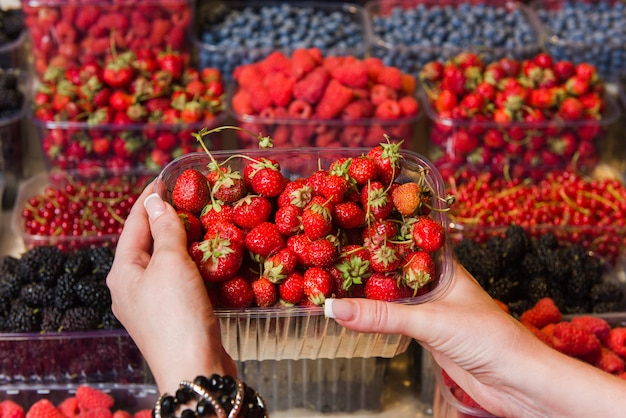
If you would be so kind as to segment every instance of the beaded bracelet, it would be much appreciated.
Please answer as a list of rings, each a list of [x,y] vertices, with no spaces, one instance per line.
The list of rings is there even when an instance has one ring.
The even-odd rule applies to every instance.
[[[174,418],[177,411],[183,408],[179,418],[209,417],[214,416],[218,418],[234,418],[238,417],[253,418],[268,418],[265,403],[258,392],[238,379],[228,375],[222,376],[214,374],[208,378],[204,376],[197,376],[193,382],[187,381],[181,381],[179,387],[174,396],[165,393],[159,397],[152,414],[154,418]],[[189,405],[192,401],[196,401],[195,410]]]

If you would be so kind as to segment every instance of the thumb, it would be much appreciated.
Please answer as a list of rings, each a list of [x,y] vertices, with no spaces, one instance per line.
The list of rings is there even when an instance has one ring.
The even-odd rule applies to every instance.
[[[150,223],[150,227],[154,242],[154,253],[166,250],[170,250],[177,251],[186,250],[187,235],[184,227],[178,215],[172,206],[162,200],[156,192],[146,197],[144,204]]]
[[[389,302],[367,299],[348,299],[330,299],[325,300],[325,315],[336,320],[340,325],[358,332],[374,332],[388,334],[402,334],[415,337],[415,329],[419,329],[422,315],[416,312],[415,306],[410,306]]]

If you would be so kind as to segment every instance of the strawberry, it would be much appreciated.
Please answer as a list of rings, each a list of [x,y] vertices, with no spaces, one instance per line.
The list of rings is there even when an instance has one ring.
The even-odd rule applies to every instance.
[[[264,167],[255,172],[253,176],[250,179],[250,185],[253,192],[266,197],[275,197],[281,194],[287,184],[287,180],[280,171],[280,167]]]
[[[171,74],[174,80],[178,80],[182,76],[184,64],[184,60],[182,55],[175,51],[170,50],[159,53],[157,57],[157,63],[158,67],[161,71],[165,71]]]
[[[323,196],[327,198],[330,202],[334,203],[338,203],[344,200],[344,196],[348,191],[350,186],[348,181],[345,177],[337,175],[330,175],[326,177],[326,181],[323,183],[320,191]]]
[[[398,232],[398,227],[396,223],[386,219],[374,222],[364,229],[362,237],[365,245],[374,248],[394,238]]]
[[[377,220],[385,219],[390,216],[394,208],[392,197],[388,193],[385,187],[380,181],[373,181],[365,185],[361,188],[360,201],[361,204],[366,213],[366,218]]]
[[[391,301],[412,296],[413,290],[402,283],[399,283],[394,276],[383,273],[375,272],[367,279],[365,286],[365,294],[366,298],[376,300]]]
[[[199,242],[194,242],[189,249],[190,255],[196,264],[204,280],[208,282],[217,282],[226,280],[235,276],[242,264],[243,258],[241,249],[228,240],[217,237]]]
[[[306,270],[303,276],[303,287],[306,298],[312,303],[316,305],[322,305],[326,298],[330,297],[332,293],[332,277],[328,270],[321,267],[311,267]]]
[[[274,218],[275,223],[280,233],[285,236],[293,235],[297,233],[302,229],[301,217],[303,210],[293,205],[288,205],[279,208],[276,212]]]
[[[263,258],[264,259],[277,252],[285,247],[285,240],[274,223],[268,222],[262,222],[252,228],[245,238],[245,243],[246,247],[250,252]]]
[[[587,355],[600,350],[600,344],[596,336],[583,328],[569,322],[564,321],[556,324],[553,330],[552,344],[555,349],[565,354],[576,357]]]
[[[308,265],[308,250],[311,240],[303,233],[293,235],[287,238],[286,246],[290,249],[297,255],[298,259],[298,265],[303,266]]]
[[[369,256],[370,266],[375,272],[386,273],[395,271],[399,266],[402,260],[399,256],[396,246],[392,242],[387,242],[380,246],[371,250]]]
[[[233,222],[233,215],[234,211],[233,206],[223,204],[223,202],[214,202],[206,205],[202,210],[200,215],[200,219],[202,226],[206,229],[213,223],[221,220],[231,222]]]
[[[412,182],[408,182],[400,185],[392,190],[392,199],[395,209],[401,214],[405,216],[413,216],[418,210],[421,205],[422,201],[420,196],[421,190],[420,186],[416,183]]]
[[[435,264],[431,254],[420,250],[411,252],[405,256],[404,260],[401,265],[402,273],[402,282],[407,286],[415,290],[416,291],[435,279]]]
[[[15,402],[11,400],[5,400],[0,402],[0,418],[25,418],[25,411],[20,405]]]
[[[245,233],[233,223],[225,220],[217,220],[206,226],[203,240],[207,240],[219,238],[229,241],[232,247],[242,251],[245,246]]]
[[[551,298],[543,298],[538,300],[532,308],[523,312],[520,317],[520,322],[525,323],[526,322],[540,329],[551,323],[559,323],[562,319],[562,314]]]
[[[296,305],[302,301],[305,297],[304,288],[304,278],[302,274],[296,271],[291,273],[280,283],[279,288],[279,293],[280,297],[284,302]]]
[[[280,208],[288,205],[292,205],[302,209],[311,201],[313,189],[310,186],[306,184],[306,179],[300,178],[296,180],[288,182],[283,190],[278,197],[277,203]]]
[[[377,146],[372,148],[368,151],[367,156],[375,162],[378,168],[379,180],[385,185],[389,185],[396,179],[400,172],[400,160],[402,157],[399,151],[401,143],[392,143],[388,142],[386,143],[382,143]]]
[[[425,216],[420,216],[413,224],[412,229],[413,227],[412,237],[413,241],[418,247],[424,251],[431,253],[435,252],[442,248],[445,242],[445,231],[443,227],[440,223],[429,217]]]
[[[251,306],[254,301],[254,293],[249,282],[240,276],[236,276],[219,283],[217,289],[218,299],[221,307],[228,308],[246,308]]]
[[[578,120],[582,118],[584,112],[584,108],[582,103],[577,98],[573,97],[568,97],[561,102],[559,110],[559,115],[565,120]]]
[[[262,223],[268,220],[271,214],[272,206],[269,200],[265,197],[254,195],[249,195],[235,202],[233,210],[233,222],[238,226],[246,230],[249,230]]]
[[[206,178],[200,171],[193,169],[187,169],[177,177],[172,193],[172,203],[176,209],[186,211],[195,214],[199,214],[200,212],[209,201],[210,197],[210,193],[208,183]]]
[[[264,263],[263,268],[263,276],[268,278],[273,283],[279,284],[290,274],[295,270],[298,258],[296,254],[290,248],[283,248],[267,258]]]
[[[57,408],[47,399],[44,398],[39,400],[32,405],[31,406],[26,414],[26,418],[65,418],[62,412]]]
[[[192,243],[199,240],[201,236],[202,232],[202,223],[198,217],[190,213],[182,211],[178,211],[178,215],[185,228],[187,236],[187,243],[188,247]]]
[[[378,175],[378,168],[375,162],[370,157],[364,156],[359,156],[359,157],[352,159],[348,168],[348,175],[355,181],[357,185],[365,185],[376,180]]]
[[[333,206],[332,219],[335,225],[343,229],[351,229],[360,227],[365,224],[365,213],[361,207],[357,203],[350,201],[346,201],[337,204]]]
[[[276,302],[278,298],[278,291],[276,285],[271,282],[265,277],[260,277],[252,282],[251,286],[254,294],[254,299],[258,307],[269,307],[273,306]]]
[[[313,203],[304,209],[302,216],[302,225],[304,233],[309,239],[314,240],[324,237],[329,234],[332,229],[332,211],[327,207],[318,203]]]
[[[337,257],[338,253],[336,245],[327,238],[322,238],[313,240],[309,243],[305,257],[305,264],[309,266],[328,267],[332,265]]]
[[[221,167],[216,169],[211,169],[207,176],[207,178],[213,197],[227,203],[233,203],[244,197],[247,192],[242,176],[238,172],[234,172],[228,167]]]

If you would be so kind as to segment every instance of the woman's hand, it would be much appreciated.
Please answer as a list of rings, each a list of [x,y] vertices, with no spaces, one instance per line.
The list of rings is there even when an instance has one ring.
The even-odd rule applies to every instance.
[[[192,380],[198,375],[225,374],[236,375],[235,364],[222,347],[218,320],[215,316],[204,283],[195,264],[188,254],[186,232],[174,208],[152,193],[152,183],[143,192],[129,214],[115,252],[115,260],[107,279],[107,284],[111,291],[113,312],[124,326],[143,354],[161,391],[174,392],[181,380]]]

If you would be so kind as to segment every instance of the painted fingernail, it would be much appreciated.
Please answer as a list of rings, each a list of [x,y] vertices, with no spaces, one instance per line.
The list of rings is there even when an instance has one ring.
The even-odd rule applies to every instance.
[[[164,213],[165,209],[164,203],[160,197],[156,192],[146,197],[144,201],[144,207],[150,219],[153,220],[157,218]]]
[[[328,298],[325,300],[324,311],[325,317],[346,320],[351,320],[353,313],[353,307],[351,302],[339,299]]]

